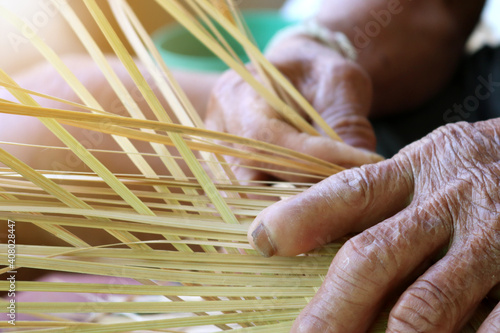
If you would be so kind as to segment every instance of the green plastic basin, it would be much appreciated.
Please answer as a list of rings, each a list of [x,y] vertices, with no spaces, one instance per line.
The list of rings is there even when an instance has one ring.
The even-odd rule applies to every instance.
[[[170,68],[180,69],[193,71],[220,72],[225,70],[229,67],[215,55],[187,30],[178,24],[174,24],[162,28],[153,34],[153,39],[162,56],[163,59]],[[247,11],[242,14],[259,48],[263,50],[275,34],[279,30],[289,25],[295,23],[282,17],[278,11]],[[249,60],[241,46],[226,32],[219,28],[219,30],[239,57],[245,62]]]

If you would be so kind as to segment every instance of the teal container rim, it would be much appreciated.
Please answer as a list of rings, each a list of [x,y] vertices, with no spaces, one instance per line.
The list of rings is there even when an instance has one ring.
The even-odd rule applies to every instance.
[[[208,72],[221,72],[229,68],[222,60],[215,56],[191,55],[172,52],[164,48],[163,46],[169,39],[184,33],[188,30],[178,23],[172,23],[158,29],[151,35],[154,42],[165,62],[173,68],[186,70]],[[275,20],[279,19],[283,24],[283,27],[297,23],[294,21],[286,18],[281,15],[280,11],[276,10],[245,10],[241,12],[246,19],[251,19],[258,18],[265,19],[266,17],[270,20]]]

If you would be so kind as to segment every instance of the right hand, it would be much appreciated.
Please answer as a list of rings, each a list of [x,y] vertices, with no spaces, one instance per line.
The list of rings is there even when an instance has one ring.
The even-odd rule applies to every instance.
[[[314,186],[300,194],[274,204],[261,212],[248,230],[249,243],[263,256],[295,256],[349,235],[357,234],[346,242],[335,256],[319,290],[297,319],[291,332],[346,332],[366,332],[383,304],[405,289],[389,314],[387,332],[435,332],[444,333],[457,332],[468,320],[478,305],[495,286],[500,286],[500,195],[498,189],[500,181],[500,118],[471,124],[463,122],[439,128],[424,138],[411,144],[387,161],[341,172]],[[478,332],[500,332],[500,306],[498,304]]]
[[[213,91],[209,104],[206,119],[207,129],[234,134],[275,144],[328,161],[347,168],[377,162],[384,159],[373,152],[375,148],[375,134],[367,117],[371,107],[372,93],[371,80],[359,65],[343,57],[338,53],[312,40],[305,38],[290,38],[268,53],[269,60],[291,81],[342,139],[344,143],[322,136],[313,136],[300,132],[281,118],[281,116],[266,103],[263,98],[234,71],[229,71],[220,78]],[[234,172],[239,180],[256,180],[266,178],[262,172],[242,167],[235,167]],[[291,181],[305,181],[309,179],[270,171],[271,175]],[[247,161],[240,161],[230,157],[229,162],[235,165],[245,164],[249,166],[270,168],[270,166]]]

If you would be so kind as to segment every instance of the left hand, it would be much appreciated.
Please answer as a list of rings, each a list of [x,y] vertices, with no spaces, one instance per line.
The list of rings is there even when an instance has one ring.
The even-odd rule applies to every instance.
[[[462,123],[442,127],[421,140],[407,147],[390,160],[345,171],[335,175],[299,195],[275,204],[262,212],[251,227],[249,233],[249,241],[265,255],[297,255],[353,232],[361,232],[345,244],[336,256],[320,290],[295,322],[292,332],[363,332],[367,330],[389,294],[400,287],[443,249],[449,246],[445,256],[425,271],[402,295],[390,313],[387,332],[455,332],[466,323],[473,310],[500,281],[500,118],[474,124]],[[482,326],[479,332],[499,332],[500,304]]]
[[[370,78],[361,67],[330,48],[306,37],[295,37],[283,41],[268,52],[268,58],[303,95],[344,142],[337,141],[323,136],[318,136],[302,133],[292,126],[234,71],[229,71],[223,75],[215,86],[210,101],[205,122],[208,129],[233,134],[274,144],[319,158],[344,167],[354,167],[384,159],[375,153],[375,134],[368,118],[371,107],[372,89]],[[228,162],[232,164],[237,178],[241,180],[255,180],[268,178],[265,172],[247,167],[270,168],[269,164],[229,157]],[[270,175],[295,182],[314,181],[307,177],[276,172],[271,165]],[[250,65],[250,70],[256,73],[255,69]],[[242,146],[237,149],[247,149]]]

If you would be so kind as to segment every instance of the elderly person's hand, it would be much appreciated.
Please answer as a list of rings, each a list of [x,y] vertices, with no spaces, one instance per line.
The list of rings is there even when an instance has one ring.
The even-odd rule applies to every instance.
[[[379,156],[372,153],[375,148],[375,135],[367,117],[371,107],[372,91],[370,79],[360,66],[346,59],[338,53],[315,41],[305,37],[290,39],[281,43],[268,53],[268,58],[298,89],[320,113],[326,121],[339,135],[345,143],[319,136],[313,136],[302,133],[281,119],[278,113],[274,110],[242,79],[234,71],[229,71],[220,79],[213,92],[209,105],[206,123],[208,129],[230,133],[272,143],[314,156],[345,167],[357,166],[381,160]],[[250,169],[237,168],[235,172],[240,179],[258,179],[263,175]],[[247,162],[231,160],[236,163]],[[295,177],[288,180],[300,180]]]
[[[465,323],[476,306],[500,281],[500,118],[475,124],[461,123],[440,128],[421,140],[407,147],[390,160],[341,172],[316,185],[304,193],[278,203],[263,211],[256,219],[249,232],[249,241],[266,256],[277,255],[292,256],[305,252],[350,233],[360,233],[343,246],[333,261],[321,289],[295,322],[293,332],[364,332],[391,291],[402,287],[417,272],[422,275],[406,289],[390,313],[388,332],[455,332]],[[483,325],[479,332],[500,332],[500,305]],[[448,247],[446,255],[423,273],[422,268]]]

